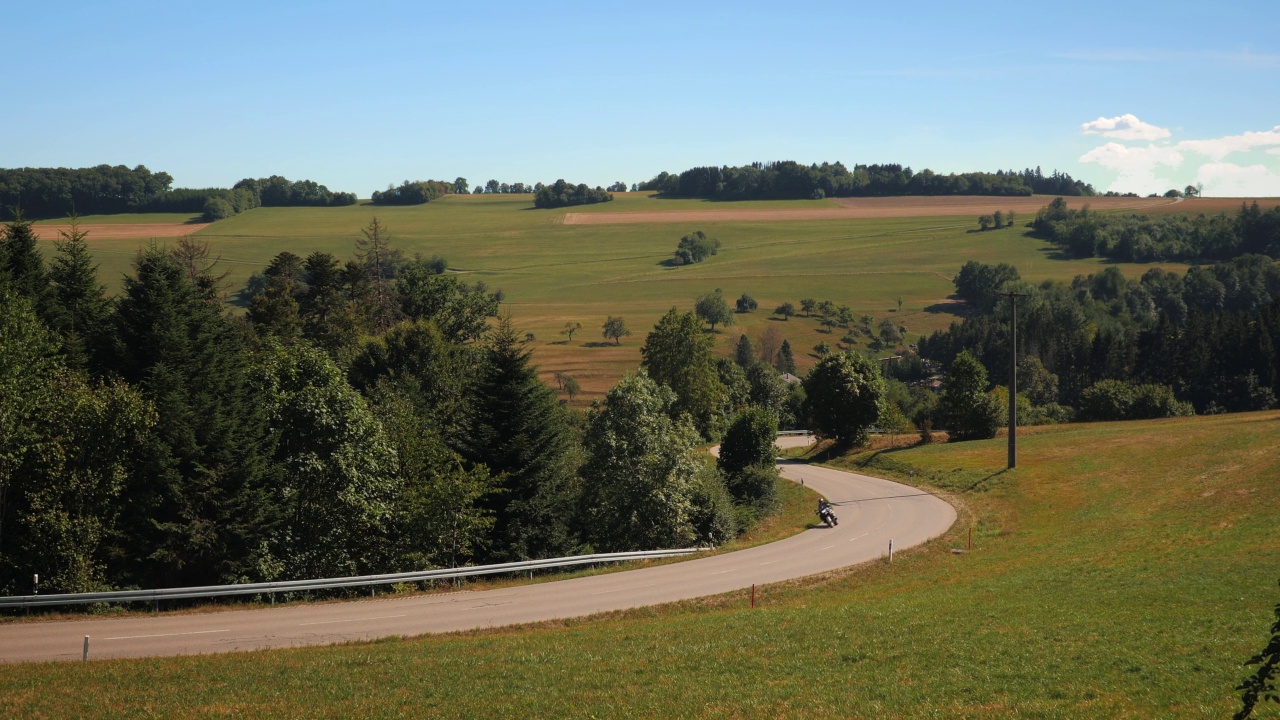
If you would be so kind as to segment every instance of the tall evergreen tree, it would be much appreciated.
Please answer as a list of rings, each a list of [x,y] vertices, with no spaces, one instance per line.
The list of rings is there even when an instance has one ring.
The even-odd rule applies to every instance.
[[[36,310],[42,317],[47,315],[49,296],[49,277],[43,258],[38,249],[38,240],[31,221],[25,219],[20,209],[16,209],[14,218],[0,232],[0,276],[12,291],[31,300]]]
[[[306,290],[299,301],[303,336],[336,359],[349,359],[348,355],[356,345],[360,332],[360,322],[352,302],[345,292],[344,283],[345,276],[340,262],[331,254],[317,251],[308,256],[302,267]]]
[[[247,384],[247,352],[241,335],[223,314],[219,303],[210,297],[209,281],[194,281],[170,254],[154,246],[138,254],[133,277],[127,277],[114,315],[115,343],[113,370],[140,390],[156,407],[158,422],[147,455],[147,473],[124,491],[131,503],[124,535],[129,538],[125,561],[133,582],[149,585],[208,584],[264,575],[259,565],[270,533],[270,498],[263,486],[263,458],[260,446],[265,433],[260,403],[249,394]]]
[[[474,419],[462,452],[472,463],[485,465],[499,480],[501,490],[488,498],[487,505],[495,512],[494,559],[509,560],[556,556],[570,553],[578,544],[571,518],[578,499],[574,434],[566,411],[559,406],[555,392],[540,380],[530,362],[530,353],[508,317],[502,317],[490,335],[484,351],[484,361],[475,391]]]
[[[776,362],[776,367],[780,372],[794,374],[796,369],[792,348],[788,340],[783,340]]]
[[[72,215],[69,231],[60,231],[60,239],[56,244],[57,254],[52,260],[49,275],[53,285],[51,325],[61,335],[63,351],[68,365],[74,368],[90,367],[92,356],[100,350],[105,322],[109,312],[109,305],[105,293],[105,287],[101,284],[86,241],[87,232],[80,229],[78,217]]]
[[[755,361],[755,352],[748,335],[744,332],[739,338],[735,350],[735,360],[744,370],[752,366]]]

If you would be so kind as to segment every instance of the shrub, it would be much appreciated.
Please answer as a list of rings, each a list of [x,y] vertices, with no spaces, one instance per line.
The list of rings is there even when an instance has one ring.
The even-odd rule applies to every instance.
[[[708,542],[712,544],[721,544],[736,537],[739,531],[738,515],[721,473],[714,466],[706,465],[695,477],[691,493],[692,507],[690,517],[697,543]]]
[[[232,205],[226,200],[217,196],[216,198],[211,198],[205,202],[203,210],[203,218],[205,222],[213,222],[234,216],[236,212]]]
[[[1132,385],[1122,381],[1109,379],[1097,382],[1082,393],[1079,410],[1080,420],[1096,421],[1128,420],[1186,416],[1194,414],[1191,405],[1177,400],[1168,386],[1154,384]]]

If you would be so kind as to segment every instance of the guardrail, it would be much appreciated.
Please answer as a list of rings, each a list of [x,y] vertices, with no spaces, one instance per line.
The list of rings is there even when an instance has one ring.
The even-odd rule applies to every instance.
[[[162,600],[170,600],[256,594],[269,594],[273,602],[276,593],[382,585],[549,569],[608,562],[618,562],[679,556],[701,552],[704,548],[607,553],[488,565],[385,574],[302,580],[195,587],[66,594],[11,596],[0,597],[0,608],[16,608],[118,602],[150,602],[158,604]]]
[[[785,431],[778,431],[776,435],[780,436],[803,435],[808,435],[812,434],[812,430],[789,430]]]

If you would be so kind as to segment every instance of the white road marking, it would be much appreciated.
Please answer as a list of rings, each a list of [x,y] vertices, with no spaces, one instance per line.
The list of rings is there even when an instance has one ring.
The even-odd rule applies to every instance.
[[[299,624],[299,626],[307,626],[342,623],[384,619],[389,619],[406,617],[405,613],[397,615],[368,617],[339,620],[312,622]]]
[[[714,575],[723,574],[729,572],[735,571],[737,568],[733,568],[722,571],[714,572],[715,573],[710,573],[710,575]]]
[[[824,550],[829,549],[833,547],[835,547],[835,545],[830,545],[832,546],[828,546],[821,548],[820,549],[820,550]]]
[[[870,534],[870,530],[868,532],[858,536],[850,539],[849,542],[853,542],[854,541],[862,538],[865,537]]]
[[[775,561],[771,561],[760,563],[758,564],[761,565],[761,566],[771,564],[778,562],[778,560],[773,560]]]
[[[134,636],[121,636],[104,638],[104,640],[117,640],[132,639],[153,638],[173,636],[196,635],[205,634],[230,632],[230,629],[222,629],[220,630],[194,631],[186,632],[159,634],[154,634]]]

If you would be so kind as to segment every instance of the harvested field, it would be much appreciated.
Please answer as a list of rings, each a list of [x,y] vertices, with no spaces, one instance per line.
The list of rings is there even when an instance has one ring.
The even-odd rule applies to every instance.
[[[1196,213],[1215,214],[1219,212],[1233,213],[1239,210],[1242,204],[1251,204],[1256,202],[1263,211],[1273,207],[1280,206],[1280,198],[1228,198],[1211,197],[1207,198],[1189,198],[1180,203],[1154,206],[1144,209],[1145,212],[1156,213],[1174,212],[1179,213]]]
[[[104,239],[139,239],[184,237],[207,227],[206,223],[158,223],[152,224],[130,223],[128,224],[83,224],[79,225],[81,232],[87,232],[89,241]],[[70,226],[66,224],[39,224],[32,227],[40,239],[50,241],[59,239],[59,232],[69,232]]]
[[[839,207],[819,208],[738,209],[731,203],[715,203],[724,209],[619,212],[566,213],[562,222],[567,225],[632,224],[723,222],[788,222],[792,221],[951,216],[974,216],[995,211],[1013,211],[1025,217],[1032,215],[1051,200],[1051,196],[1011,197],[979,196],[906,196],[875,198],[838,198],[833,201]],[[1167,198],[1068,197],[1067,202],[1073,208],[1087,204],[1095,210],[1142,209],[1173,204]]]

